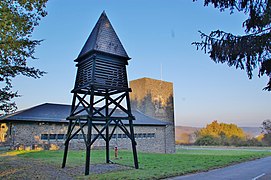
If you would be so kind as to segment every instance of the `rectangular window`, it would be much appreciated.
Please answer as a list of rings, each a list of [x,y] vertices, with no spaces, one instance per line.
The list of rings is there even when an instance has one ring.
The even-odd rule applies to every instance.
[[[147,138],[147,134],[145,133],[143,133],[143,138]]]
[[[80,140],[84,140],[84,135],[87,139],[87,134],[83,134],[85,135],[81,134],[80,139]]]
[[[48,134],[41,134],[41,140],[48,140]]]
[[[74,139],[78,139],[79,138],[79,134],[77,134],[72,138]]]
[[[83,139],[83,134],[77,134],[77,139],[79,140],[83,140],[84,138]]]
[[[78,139],[81,140],[83,139],[83,135],[82,134],[78,134]]]
[[[62,140],[65,139],[64,134],[58,134],[57,137],[58,140]]]
[[[154,138],[154,133],[147,133],[147,138]]]
[[[56,140],[56,134],[50,134],[49,137],[50,140]]]

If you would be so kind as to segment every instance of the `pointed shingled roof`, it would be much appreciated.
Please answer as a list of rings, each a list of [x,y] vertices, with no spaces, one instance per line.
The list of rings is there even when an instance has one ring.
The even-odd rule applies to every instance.
[[[111,24],[108,18],[107,17],[105,12],[103,12],[87,40],[80,53],[78,57],[79,58],[85,54],[91,51],[98,51],[107,53],[123,57],[129,59],[130,59],[127,54]]]

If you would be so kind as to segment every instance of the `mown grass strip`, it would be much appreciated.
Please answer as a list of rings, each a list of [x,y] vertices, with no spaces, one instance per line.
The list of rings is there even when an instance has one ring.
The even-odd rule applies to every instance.
[[[198,172],[225,166],[236,163],[259,158],[267,156],[271,154],[270,152],[256,152],[238,151],[240,150],[233,151],[229,151],[225,150],[221,151],[211,150],[178,150],[177,154],[155,154],[139,153],[139,159],[140,169],[138,170],[133,169],[128,171],[111,172],[106,174],[92,175],[92,178],[101,179],[157,179],[181,175],[189,173]],[[128,162],[132,162],[132,155],[128,154],[123,158],[116,161],[121,164],[128,164]],[[130,161],[126,160],[130,159]]]
[[[100,174],[92,174],[88,176],[79,176],[76,178],[106,179],[157,179],[175,176],[212,169],[225,166],[236,163],[268,156],[270,156],[271,152],[267,151],[254,151],[232,150],[191,150],[179,149],[176,154],[172,154],[138,153],[140,169],[133,169]],[[33,152],[22,152],[17,154],[18,157],[30,160],[33,159],[48,163],[60,168],[62,160],[63,151],[45,151]],[[83,166],[85,162],[85,151],[70,151],[68,156],[67,167]],[[120,150],[119,153],[119,158],[115,160],[113,151],[111,151],[111,160],[116,163],[127,166],[133,166],[133,160],[132,153],[129,151]],[[104,163],[105,159],[105,151],[101,150],[93,150],[91,156],[91,164]]]

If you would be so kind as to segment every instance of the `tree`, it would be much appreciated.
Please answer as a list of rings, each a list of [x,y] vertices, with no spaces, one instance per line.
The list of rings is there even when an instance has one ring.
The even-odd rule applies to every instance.
[[[204,6],[207,6],[211,4],[216,8],[220,9],[221,12],[228,8],[232,14],[235,11],[241,12],[247,14],[248,18],[243,22],[243,26],[245,29],[245,35],[235,35],[221,30],[211,31],[209,35],[199,31],[202,41],[200,42],[193,42],[192,44],[196,46],[197,50],[200,49],[209,54],[210,58],[217,63],[227,63],[228,66],[233,66],[238,69],[245,70],[250,80],[253,75],[253,70],[258,68],[259,70],[258,76],[260,77],[265,75],[269,77],[269,81],[263,90],[271,91],[271,0],[204,0]]]
[[[219,123],[216,121],[214,121],[210,124],[206,124],[208,125],[204,128],[200,129],[199,134],[199,136],[204,136],[209,135],[215,137],[221,137],[225,139],[226,138],[230,138],[233,136],[235,136],[241,138],[245,138],[245,136],[246,136],[244,132],[241,128],[237,127],[237,125],[233,124]]]
[[[268,118],[267,120],[263,121],[262,126],[262,133],[264,133],[262,140],[265,144],[270,146],[271,144],[271,122]]]
[[[28,66],[27,62],[30,58],[33,60],[37,58],[34,55],[36,46],[40,44],[42,40],[32,40],[31,35],[35,27],[39,25],[41,18],[46,16],[47,14],[45,10],[47,0],[0,0],[0,25],[1,29],[0,34],[0,80],[1,84],[0,91],[0,111],[7,113],[11,112],[16,110],[16,106],[15,102],[12,102],[14,97],[19,97],[18,92],[14,92],[12,83],[12,79],[17,76],[21,75],[34,78],[39,78],[46,73],[42,71],[33,67]]]
[[[220,145],[227,146],[231,145],[234,146],[259,146],[263,144],[257,140],[256,138],[248,139],[244,131],[240,128],[237,125],[233,124],[220,123],[214,120],[211,124],[207,124],[205,128],[200,129],[197,133],[197,138],[195,144],[198,145]]]
[[[271,134],[271,120],[268,119],[263,121],[261,129],[262,129],[262,133],[267,134]]]

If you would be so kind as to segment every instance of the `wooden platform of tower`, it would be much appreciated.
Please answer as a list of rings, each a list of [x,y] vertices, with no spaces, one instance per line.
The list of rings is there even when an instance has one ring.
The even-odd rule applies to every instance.
[[[133,121],[135,119],[131,112],[129,93],[131,90],[128,86],[126,68],[129,58],[110,22],[105,13],[103,12],[87,40],[78,57],[75,61],[78,69],[74,88],[72,91],[73,95],[72,104],[70,115],[67,119],[69,123],[64,152],[62,167],[65,168],[70,140],[78,134],[82,134],[86,147],[85,175],[89,175],[91,147],[98,138],[102,138],[105,142],[106,148],[106,163],[110,163],[109,150],[109,143],[117,127],[123,131],[131,141],[134,160],[134,165],[137,170],[138,166],[138,163],[135,138],[134,136]],[[97,131],[97,135],[93,136],[92,130]],[[128,123],[124,123],[124,121],[128,121]]]

